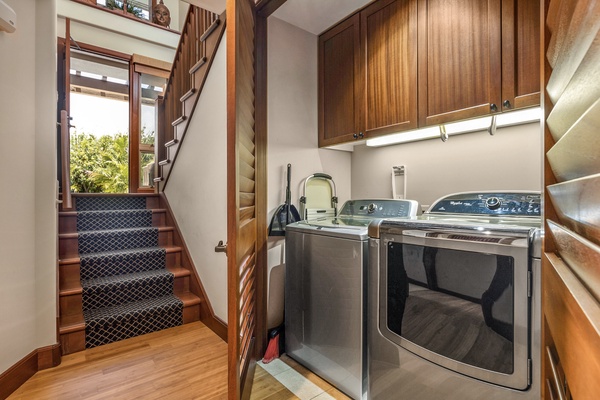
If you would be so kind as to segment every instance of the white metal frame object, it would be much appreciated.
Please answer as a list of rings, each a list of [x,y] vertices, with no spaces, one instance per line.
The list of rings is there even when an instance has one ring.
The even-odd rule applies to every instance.
[[[391,176],[392,182],[392,199],[407,199],[407,170],[405,165],[400,165],[398,166],[392,166],[392,172]],[[401,196],[397,192],[396,177],[401,176],[403,177],[403,191]]]

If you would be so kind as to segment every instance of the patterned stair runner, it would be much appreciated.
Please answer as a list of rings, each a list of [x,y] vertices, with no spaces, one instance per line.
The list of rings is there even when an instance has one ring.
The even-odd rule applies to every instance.
[[[166,268],[166,250],[158,246],[158,229],[152,226],[152,211],[146,209],[145,197],[79,197],[76,204],[78,212],[77,221],[83,308],[86,327],[86,348],[93,347],[183,324],[183,304],[173,293],[174,276]]]

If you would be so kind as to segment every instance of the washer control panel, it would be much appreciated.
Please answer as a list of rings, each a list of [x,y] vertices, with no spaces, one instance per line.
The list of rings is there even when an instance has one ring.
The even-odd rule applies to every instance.
[[[540,193],[532,192],[480,192],[478,193],[461,193],[450,195],[440,199],[433,204],[426,213],[431,214],[437,213],[489,215],[518,216],[541,216],[541,197]]]
[[[368,199],[364,200],[350,200],[345,203],[339,213],[339,217],[350,216],[355,217],[359,216],[373,218],[411,217],[416,215],[418,207],[418,205],[415,201],[407,200],[377,199]]]

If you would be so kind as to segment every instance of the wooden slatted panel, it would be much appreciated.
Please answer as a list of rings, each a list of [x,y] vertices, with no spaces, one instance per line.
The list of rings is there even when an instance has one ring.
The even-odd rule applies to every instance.
[[[597,100],[588,110],[569,130],[562,138],[548,153],[548,160],[555,176],[561,181],[569,180],[600,173],[600,142],[596,127],[600,126],[600,100]]]
[[[254,31],[255,17],[252,0],[232,0],[227,2],[227,17],[229,21],[226,30],[227,39],[228,111],[228,295],[229,399],[239,399],[243,393],[246,377],[252,375],[255,357],[254,348],[257,317],[256,313],[257,277],[258,224],[256,218],[256,190],[257,166],[255,123],[255,86]]]
[[[597,398],[600,390],[600,272],[600,152],[598,133],[600,126],[600,2],[589,0],[546,0],[544,4],[546,17],[545,42],[546,59],[543,67],[546,89],[544,106],[547,117],[545,128],[546,169],[545,180],[549,201],[545,202],[546,228],[542,283],[544,344],[564,371],[564,377],[557,384],[547,357],[543,357],[543,399],[554,398],[551,388],[570,393],[575,400]]]
[[[600,83],[598,67],[600,64],[600,31],[594,32],[594,39],[584,56],[579,64],[576,60],[565,60],[563,64],[575,73],[571,76],[560,70],[554,70],[551,76],[566,76],[562,79],[569,82],[567,86],[558,99],[553,100],[554,107],[547,121],[551,133],[556,141],[560,139],[571,127],[577,120],[600,96]],[[567,51],[566,48],[561,51]]]

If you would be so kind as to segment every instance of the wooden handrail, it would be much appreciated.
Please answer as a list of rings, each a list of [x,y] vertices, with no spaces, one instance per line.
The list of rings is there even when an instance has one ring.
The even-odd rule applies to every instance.
[[[71,186],[70,175],[70,121],[66,110],[61,110],[61,158],[62,194],[62,206],[63,210],[72,208]]]

